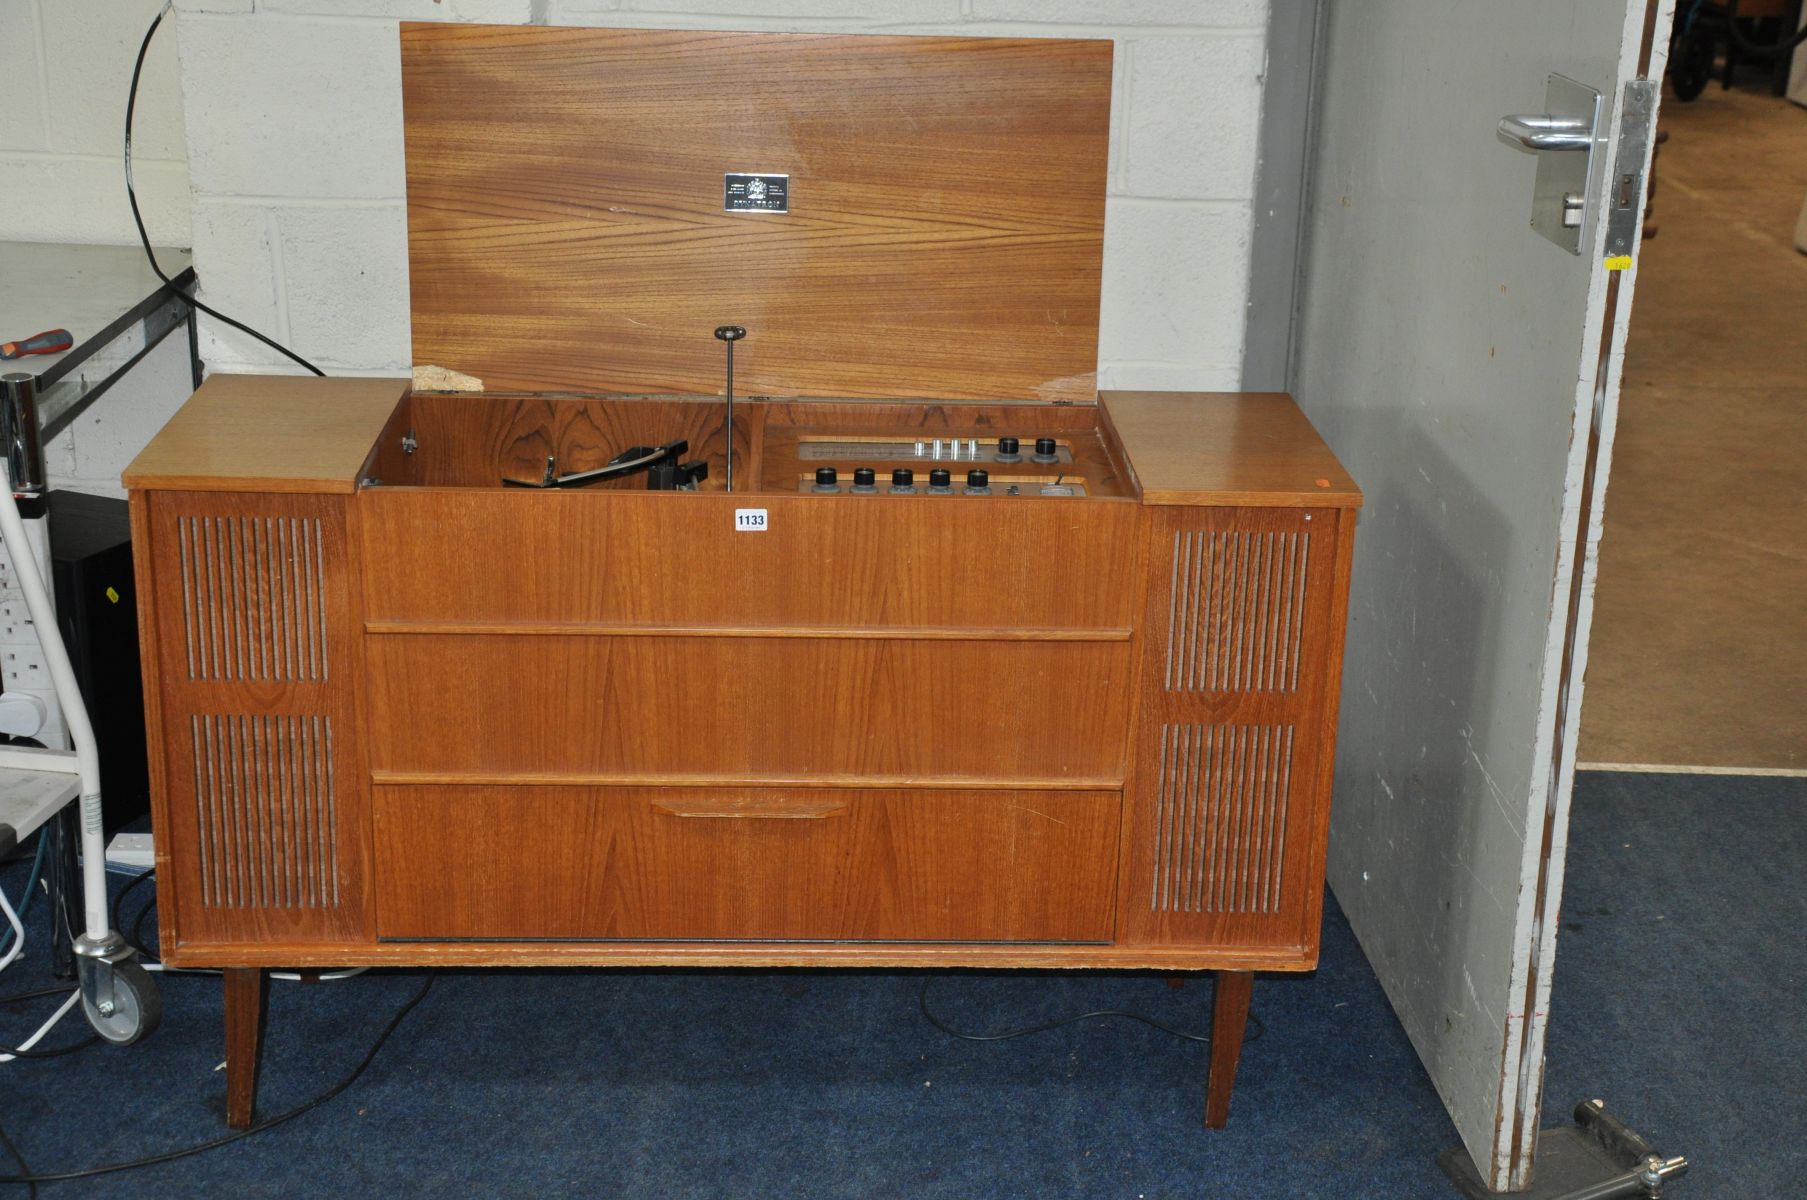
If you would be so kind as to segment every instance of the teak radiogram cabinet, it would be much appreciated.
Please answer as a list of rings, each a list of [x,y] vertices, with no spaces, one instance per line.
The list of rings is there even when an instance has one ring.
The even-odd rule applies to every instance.
[[[403,30],[415,379],[214,376],[127,470],[139,566],[164,954],[171,964],[227,968],[231,1120],[248,1123],[262,969],[367,964],[1058,966],[1218,970],[1208,1122],[1225,1120],[1253,970],[1308,970],[1316,961],[1343,627],[1358,491],[1287,396],[1096,391],[1109,43],[427,26]],[[626,459],[656,468],[574,486],[540,486]],[[740,326],[730,422],[719,326]]]

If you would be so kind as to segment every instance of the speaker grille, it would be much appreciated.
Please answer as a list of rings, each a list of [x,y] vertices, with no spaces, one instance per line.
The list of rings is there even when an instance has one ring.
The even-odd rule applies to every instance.
[[[1311,534],[1305,532],[1200,531],[1174,533],[1165,681],[1167,691],[1207,691],[1292,692],[1298,688]]]
[[[218,908],[321,908],[335,906],[340,901],[331,719],[317,715],[199,714],[191,718],[203,905]]]
[[[177,519],[188,676],[191,680],[322,682],[328,678],[327,615],[324,600],[325,554],[319,517],[251,516],[182,516]]]
[[[1291,725],[1224,725],[1168,724],[1161,727],[1154,878],[1150,905],[1156,912],[1273,913],[1280,911],[1294,735]]]

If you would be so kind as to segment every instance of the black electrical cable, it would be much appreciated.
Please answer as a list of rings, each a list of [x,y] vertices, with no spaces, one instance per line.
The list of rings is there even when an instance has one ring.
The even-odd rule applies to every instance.
[[[114,898],[112,903],[110,928],[119,933],[128,946],[144,961],[152,963],[161,962],[160,956],[142,943],[140,929],[147,913],[156,906],[156,898],[154,893],[133,923],[131,931],[127,931],[122,918],[122,907],[125,899],[131,891],[156,873],[153,867],[134,877]]]
[[[22,1059],[51,1059],[71,1054],[98,1044],[101,1039],[98,1034],[91,1034],[86,1038],[71,1044],[45,1051],[36,1049],[24,1050],[0,1045],[0,1054]]]
[[[110,927],[116,931],[122,931],[122,923],[121,919],[123,902],[131,892],[155,874],[156,868],[153,866],[133,877],[112,900]]]
[[[919,1006],[925,1019],[938,1030],[959,1039],[980,1042],[1001,1041],[1049,1031],[1089,1019],[1113,1017],[1134,1020],[1176,1037],[1195,1042],[1210,1043],[1211,1037],[1174,1028],[1143,1014],[1125,1010],[1100,1010],[1083,1013],[1036,1025],[994,1033],[974,1034],[955,1029],[944,1022],[928,1008],[928,990],[936,976],[926,975],[919,993]],[[1258,1016],[1251,1013],[1248,1020],[1254,1027],[1244,1038],[1244,1044],[1257,1040],[1265,1031],[1265,1026]]]
[[[139,912],[133,923],[130,936],[126,938],[127,943],[140,957],[149,961],[160,962],[160,958],[145,947],[141,929],[146,919],[157,907],[157,900],[154,895]]]
[[[31,1000],[53,995],[66,995],[75,990],[73,986],[65,985],[42,988],[6,996],[0,998],[0,1006]]]
[[[167,1],[151,23],[139,48],[131,76],[125,120],[124,155],[126,189],[132,214],[144,252],[154,273],[168,286],[179,294],[197,310],[249,335],[292,360],[316,376],[322,376],[326,373],[311,362],[270,337],[209,306],[177,286],[174,281],[161,267],[151,246],[135,193],[132,172],[132,141],[135,106],[141,72],[149,45],[170,5]]]
[[[130,1161],[68,1171],[32,1173],[26,1168],[21,1175],[0,1176],[0,1184],[34,1184],[87,1178],[150,1166],[185,1158],[238,1141],[301,1116],[333,1099],[350,1087],[370,1065],[385,1043],[409,1013],[425,999],[436,977],[429,972],[419,990],[399,1008],[359,1063],[344,1079],[322,1094],[292,1109],[242,1130],[194,1145]],[[4,1130],[0,1128],[0,1138],[5,1138]],[[15,1148],[13,1157],[20,1158]]]
[[[0,1128],[0,1143],[18,1164],[22,1175],[27,1178],[28,1188],[28,1195],[35,1200],[38,1194],[36,1182],[29,1179],[32,1173],[31,1169],[19,1148],[5,1132],[3,1128]]]

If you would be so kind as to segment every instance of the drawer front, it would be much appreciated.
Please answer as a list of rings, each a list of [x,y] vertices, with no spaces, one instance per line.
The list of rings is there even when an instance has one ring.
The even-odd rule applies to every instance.
[[[389,940],[747,940],[1109,942],[1111,934],[1120,808],[1119,793],[891,790],[389,786],[375,788],[375,862],[379,937]]]
[[[372,768],[379,783],[427,784],[528,782],[612,785],[667,782],[792,783],[959,787],[982,779],[1020,788],[1120,788],[1129,726],[1131,663],[1129,642],[957,642],[868,639],[395,634],[368,637]]]
[[[375,623],[489,622],[695,626],[940,627],[1126,631],[1135,619],[1139,508],[1128,501],[985,501],[715,493],[547,491],[490,487],[485,490],[377,488],[359,494],[365,615]],[[768,514],[761,533],[739,532],[735,510],[750,504]]]

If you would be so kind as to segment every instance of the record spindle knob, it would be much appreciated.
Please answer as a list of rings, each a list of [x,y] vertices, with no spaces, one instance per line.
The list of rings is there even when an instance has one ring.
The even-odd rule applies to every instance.
[[[744,327],[729,325],[725,325],[716,328],[713,335],[718,339],[731,342],[745,337],[746,331]]]

